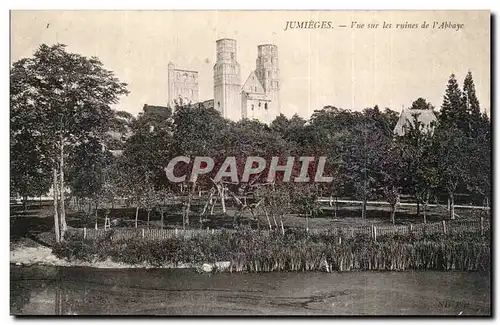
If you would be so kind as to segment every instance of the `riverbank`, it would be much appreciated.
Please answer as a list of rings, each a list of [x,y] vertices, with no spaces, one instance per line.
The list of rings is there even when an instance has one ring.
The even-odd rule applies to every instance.
[[[479,233],[467,233],[443,235],[435,234],[420,236],[382,236],[375,240],[367,236],[358,236],[347,238],[324,234],[318,235],[301,232],[291,232],[284,235],[277,233],[263,233],[241,231],[237,233],[223,233],[210,236],[196,236],[189,238],[173,238],[154,241],[144,241],[136,239],[115,239],[111,237],[95,240],[84,240],[70,236],[62,243],[50,248],[29,240],[18,242],[11,245],[10,260],[12,264],[23,265],[69,266],[122,269],[133,268],[158,269],[182,269],[189,268],[204,272],[224,271],[229,272],[320,271],[327,272],[340,271],[397,271],[420,270],[457,271],[489,271],[491,263],[489,236],[484,236]]]
[[[175,265],[172,263],[166,263],[160,266],[156,265],[155,266],[145,262],[140,264],[132,264],[121,262],[117,262],[113,261],[109,258],[105,260],[84,261],[76,260],[69,260],[57,257],[53,252],[51,248],[42,246],[29,246],[17,244],[10,252],[10,264],[18,266],[44,266],[67,267],[84,267],[106,269],[190,269],[194,269],[205,272],[211,272],[215,270],[223,271],[229,268],[230,262],[223,262],[196,264],[184,263],[179,263]]]
[[[225,271],[235,272],[316,271],[397,271],[420,270],[459,271],[490,271],[491,260],[489,235],[474,232],[453,234],[397,235],[380,236],[375,240],[369,236],[358,235],[346,238],[333,234],[312,234],[304,231],[288,232],[283,235],[279,232],[263,233],[252,231],[240,231],[236,233],[222,233],[209,236],[195,236],[187,238],[172,238],[149,241],[138,239],[117,239],[110,236],[106,238],[93,240],[83,240],[78,237],[70,237],[64,242],[54,246],[53,253],[56,257],[68,261],[84,261],[93,264],[110,261],[136,267],[145,265],[157,268],[174,267],[181,265],[190,265],[194,267],[214,264],[218,261],[225,261],[223,267]],[[210,272],[214,268],[206,267]]]

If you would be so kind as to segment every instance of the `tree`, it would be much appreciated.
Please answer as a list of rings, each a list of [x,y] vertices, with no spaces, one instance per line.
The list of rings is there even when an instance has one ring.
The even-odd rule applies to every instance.
[[[491,196],[491,122],[486,114],[482,114],[475,130],[475,136],[468,141],[466,150],[468,154],[467,161],[467,171],[465,174],[465,181],[468,189],[472,192],[481,195],[483,198],[483,204],[489,207],[489,203]]]
[[[291,189],[293,185],[290,183],[279,182],[271,184],[261,185],[258,189],[257,196],[263,198],[263,207],[267,216],[268,211],[273,218],[274,223],[277,229],[278,226],[276,221],[276,217],[279,217],[281,230],[283,235],[285,231],[284,229],[283,216],[291,211]]]
[[[160,213],[161,219],[161,229],[163,229],[164,225],[165,208],[167,203],[169,199],[173,197],[173,193],[172,190],[167,187],[162,187],[157,189],[156,188],[155,194],[157,211],[161,212]]]
[[[433,141],[433,129],[426,128],[424,124],[419,120],[418,114],[414,114],[412,123],[408,123],[406,131],[403,137],[398,138],[399,145],[401,146],[403,163],[405,167],[403,186],[406,191],[414,196],[417,202],[417,217],[420,213],[420,203],[424,203],[424,224],[426,221],[426,211],[430,196],[435,192],[439,184],[439,180],[436,162],[436,156],[432,149]]]
[[[177,106],[173,115],[173,121],[174,125],[172,138],[171,153],[171,157],[182,156],[194,157],[197,156],[206,156],[211,157],[217,161],[219,156],[224,158],[228,136],[228,121],[223,118],[215,109],[205,108],[199,105],[186,105],[184,106]],[[188,184],[189,192],[187,199],[183,201],[184,209],[184,225],[189,226],[189,218],[192,198],[197,187],[208,189],[213,186],[211,178],[212,174],[205,174],[197,178],[196,182]],[[194,158],[190,163],[183,167],[185,171],[191,170]]]
[[[467,118],[466,122],[468,123],[464,126],[468,127],[465,131],[472,136],[478,136],[479,129],[481,125],[481,111],[479,102],[476,96],[475,85],[472,77],[472,73],[469,71],[466,76],[463,83],[462,100],[462,104],[465,110]]]
[[[381,112],[377,107],[367,109],[363,112],[363,116],[344,136],[341,142],[343,146],[342,151],[342,155],[341,172],[345,178],[344,183],[347,188],[351,189],[353,195],[363,201],[362,210],[362,217],[366,219],[367,200],[380,194],[380,190],[383,190],[384,196],[390,200],[391,204],[396,203],[398,198],[397,187],[399,176],[399,159],[397,151],[392,147],[393,137],[392,131],[397,120],[395,115],[391,111]],[[398,176],[391,174],[397,172]],[[393,213],[391,213],[391,220],[393,217]]]
[[[462,93],[459,86],[454,74],[452,74],[448,80],[448,83],[441,107],[440,122],[444,124],[458,125],[458,122],[463,118],[465,113],[462,97]]]
[[[43,160],[44,140],[40,137],[33,136],[30,130],[24,130],[23,131],[11,136],[11,140],[10,151],[11,155],[10,168],[10,188],[11,196],[20,195],[23,199],[23,206],[25,211],[27,208],[27,197],[38,197],[48,192],[50,188],[52,175],[50,166]]]
[[[309,217],[312,217],[317,214],[319,210],[318,196],[318,187],[313,184],[303,183],[299,183],[290,188],[290,192],[292,208],[300,214],[305,216],[306,222],[306,230],[309,231]]]
[[[467,165],[469,164],[466,150],[468,140],[463,131],[457,127],[450,127],[443,125],[439,125],[436,129],[433,149],[437,157],[437,169],[440,180],[441,186],[447,190],[450,201],[450,218],[455,220],[454,205],[454,198],[457,188],[463,181],[468,169]]]
[[[65,45],[59,44],[48,46],[44,44],[39,47],[32,58],[24,58],[14,63],[11,69],[11,110],[12,116],[20,118],[14,125],[23,125],[22,117],[29,117],[27,121],[37,121],[37,125],[30,129],[47,141],[43,158],[51,167],[53,171],[54,185],[58,187],[59,199],[60,213],[54,205],[54,216],[55,220],[59,218],[61,223],[60,238],[63,239],[67,227],[65,219],[65,162],[73,147],[92,138],[102,138],[109,128],[109,124],[113,116],[113,111],[109,105],[117,103],[120,95],[127,94],[126,84],[120,82],[111,71],[104,69],[102,63],[95,57],[87,58],[78,54],[65,52]],[[22,131],[15,128],[14,133]]]
[[[424,98],[420,97],[418,99],[413,102],[410,108],[410,109],[415,110],[433,110],[434,108],[434,107],[431,103],[427,102]]]
[[[82,199],[87,198],[92,202],[96,210],[96,214],[99,206],[103,201],[105,181],[105,169],[111,163],[112,157],[110,152],[104,149],[101,143],[96,138],[92,138],[85,142],[81,143],[75,146],[71,155],[67,162],[69,174],[68,179],[68,185],[70,186],[72,196]]]
[[[272,122],[270,126],[270,130],[279,134],[284,139],[287,141],[293,141],[293,138],[296,132],[304,128],[305,124],[306,124],[306,120],[297,115],[298,114],[293,115],[291,119],[287,119],[283,114],[278,115]]]

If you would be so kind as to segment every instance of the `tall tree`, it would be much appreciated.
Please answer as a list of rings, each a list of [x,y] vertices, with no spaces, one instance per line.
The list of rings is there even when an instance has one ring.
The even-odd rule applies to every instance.
[[[455,126],[462,130],[466,129],[468,125],[467,113],[462,96],[462,93],[459,86],[454,74],[452,74],[449,79],[441,108],[441,113],[439,117],[439,121],[441,124],[451,126],[451,127]]]
[[[24,58],[14,63],[11,69],[11,113],[15,116],[30,116],[29,120],[38,120],[37,126],[32,131],[43,137],[47,142],[44,158],[53,170],[54,183],[58,188],[60,205],[59,214],[56,208],[54,214],[55,219],[59,218],[61,223],[60,236],[62,240],[67,227],[65,219],[65,162],[73,147],[92,138],[103,138],[108,129],[113,116],[112,104],[116,104],[120,96],[129,93],[126,89],[126,84],[120,82],[111,71],[105,69],[100,61],[95,57],[88,58],[78,54],[66,52],[65,45],[59,44],[48,46],[44,44],[37,49],[32,58]]]
[[[479,102],[476,95],[475,87],[471,71],[469,71],[466,76],[463,83],[462,99],[464,108],[467,115],[467,134],[473,136],[477,136],[479,131],[478,129],[481,123],[481,111]]]

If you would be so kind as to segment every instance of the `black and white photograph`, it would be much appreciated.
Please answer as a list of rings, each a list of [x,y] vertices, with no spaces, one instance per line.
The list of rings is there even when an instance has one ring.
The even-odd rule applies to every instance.
[[[493,241],[491,60],[492,12],[484,10],[10,10],[9,84],[10,284],[10,316],[421,316],[492,317],[492,245]]]

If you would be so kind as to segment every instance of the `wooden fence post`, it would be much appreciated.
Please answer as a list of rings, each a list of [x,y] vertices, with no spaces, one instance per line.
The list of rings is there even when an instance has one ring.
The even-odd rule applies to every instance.
[[[145,230],[143,227],[142,232],[142,239],[144,239],[145,235]]]
[[[443,233],[446,234],[447,232],[445,219],[444,221],[443,219],[442,223],[443,229]]]
[[[481,216],[480,221],[481,234],[483,237],[484,233],[484,217],[482,217]]]
[[[329,206],[332,207],[333,203],[332,195],[331,197],[330,195],[329,202]]]
[[[83,230],[84,239],[86,239],[87,235],[87,231],[85,226]]]

